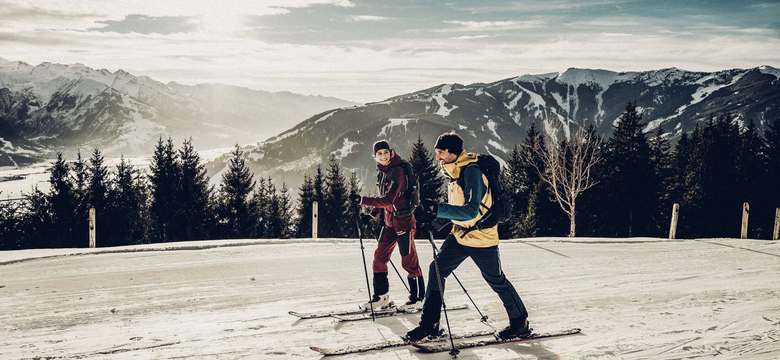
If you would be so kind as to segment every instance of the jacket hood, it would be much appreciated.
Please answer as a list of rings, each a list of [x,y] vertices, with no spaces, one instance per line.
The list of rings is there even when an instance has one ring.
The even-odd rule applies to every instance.
[[[394,150],[391,150],[391,156],[390,160],[387,165],[382,165],[384,164],[377,163],[377,170],[381,171],[382,172],[387,173],[387,170],[394,166],[400,165],[402,159],[397,154]]]
[[[458,179],[459,177],[461,168],[466,165],[477,161],[477,154],[473,153],[467,153],[464,149],[455,161],[455,162],[442,165],[444,171],[446,175],[453,179]]]

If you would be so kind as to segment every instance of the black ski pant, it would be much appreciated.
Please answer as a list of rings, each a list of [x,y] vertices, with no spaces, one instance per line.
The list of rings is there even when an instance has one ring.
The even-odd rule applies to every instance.
[[[465,259],[470,257],[480,270],[483,277],[500,298],[506,310],[510,320],[522,319],[527,318],[528,314],[526,309],[516,290],[502,271],[498,246],[486,247],[487,248],[465,246],[458,243],[454,235],[450,234],[445,240],[438,255],[438,263],[443,291],[445,280]],[[429,273],[421,324],[429,324],[439,323],[442,305],[435,265],[433,261],[429,267]]]

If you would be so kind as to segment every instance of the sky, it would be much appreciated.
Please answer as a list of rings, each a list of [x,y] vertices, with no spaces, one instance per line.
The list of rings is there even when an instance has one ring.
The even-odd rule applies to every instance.
[[[331,96],[358,102],[373,102],[447,83],[487,83],[520,75],[562,72],[571,67],[623,71],[643,71],[673,67],[694,71],[711,71],[767,65],[780,68],[780,2],[773,0],[681,0],[612,0],[448,1],[368,0],[168,0],[164,1],[116,0],[0,0],[0,58],[36,65],[45,62],[69,64],[80,63],[96,69],[123,70],[165,82],[174,81],[184,84],[221,83],[268,91],[288,91],[304,94]]]

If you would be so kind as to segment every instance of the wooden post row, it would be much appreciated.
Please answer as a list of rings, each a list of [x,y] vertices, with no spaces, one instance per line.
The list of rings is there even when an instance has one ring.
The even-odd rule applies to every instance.
[[[673,209],[671,222],[669,235],[669,239],[675,239],[676,237],[676,230],[678,221],[679,211],[679,204],[675,203],[673,206]]]
[[[314,201],[312,205],[312,238],[316,239],[318,236],[318,202]]]
[[[96,246],[96,228],[95,209],[90,207],[89,212],[89,248],[95,248]]]
[[[743,205],[742,227],[741,232],[741,239],[747,239],[748,226],[749,210],[749,205],[746,201]]]

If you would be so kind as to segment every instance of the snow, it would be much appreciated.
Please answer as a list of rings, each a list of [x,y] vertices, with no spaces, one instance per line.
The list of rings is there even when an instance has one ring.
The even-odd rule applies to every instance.
[[[354,146],[359,144],[358,142],[354,142],[345,137],[343,140],[343,147],[340,149],[336,150],[331,153],[335,155],[336,159],[340,160],[352,153],[352,149]]]
[[[432,94],[432,98],[433,98],[439,106],[434,114],[444,117],[448,116],[457,106],[450,104],[451,108],[447,108],[448,103],[444,96],[452,92],[452,88],[451,85],[443,85],[439,90]]]
[[[690,106],[701,102],[714,92],[722,88],[730,86],[736,83],[740,78],[746,74],[746,71],[733,77],[730,82],[720,83],[716,80],[715,75],[709,75],[696,81],[695,84],[704,85],[700,87],[691,95],[693,100],[689,103],[681,106],[670,116],[650,121],[647,126],[642,130],[646,133],[652,131],[663,123],[680,116]],[[708,85],[704,84],[709,81],[713,82]]]
[[[398,338],[419,322],[418,314],[339,324],[333,319],[298,320],[287,311],[353,309],[368,297],[357,239],[298,239],[294,240],[228,240],[131,246],[106,249],[49,249],[0,252],[0,308],[10,310],[0,312],[0,353],[8,359],[55,358],[167,359],[172,358],[321,359],[308,346],[336,347]],[[724,358],[775,359],[780,357],[780,261],[780,242],[728,239],[674,241],[649,238],[606,239],[594,238],[539,238],[501,241],[502,266],[528,308],[532,327],[539,332],[581,327],[580,335],[461,351],[458,359],[643,359]],[[471,260],[466,260],[455,272],[483,314],[488,315],[490,325],[499,328],[508,323],[504,309]],[[448,354],[421,354],[409,346],[339,357],[345,359],[452,359]],[[448,320],[454,332],[486,329],[475,310],[450,311]],[[471,304],[455,280],[449,279],[446,300],[451,304]],[[419,240],[415,243],[424,269],[431,261],[432,249],[427,241]],[[399,302],[407,298],[398,278],[391,274],[391,297]],[[374,246],[368,242],[367,258]],[[401,263],[397,251],[393,261]]]
[[[492,139],[488,141],[488,144],[496,149],[503,151],[505,154],[509,152],[506,147],[502,145],[496,141]],[[501,156],[498,157],[501,158]]]
[[[381,131],[377,134],[377,138],[387,137],[388,135],[387,130],[399,126],[403,126],[405,132],[407,129],[407,125],[409,121],[417,121],[417,118],[391,118],[387,119],[389,123],[382,127]]]
[[[337,112],[339,111],[339,109],[335,109],[337,110],[334,110],[321,117],[314,122],[314,124],[316,124],[323,121],[327,119]]]
[[[492,131],[493,135],[500,140],[501,140],[501,137],[497,134],[496,130],[496,126],[497,124],[491,119],[489,119],[486,124],[490,131]],[[487,117],[486,114],[485,117]]]
[[[761,66],[760,68],[759,66],[759,71],[764,74],[769,74],[775,76],[776,78],[780,78],[780,69],[775,68],[770,66]]]

